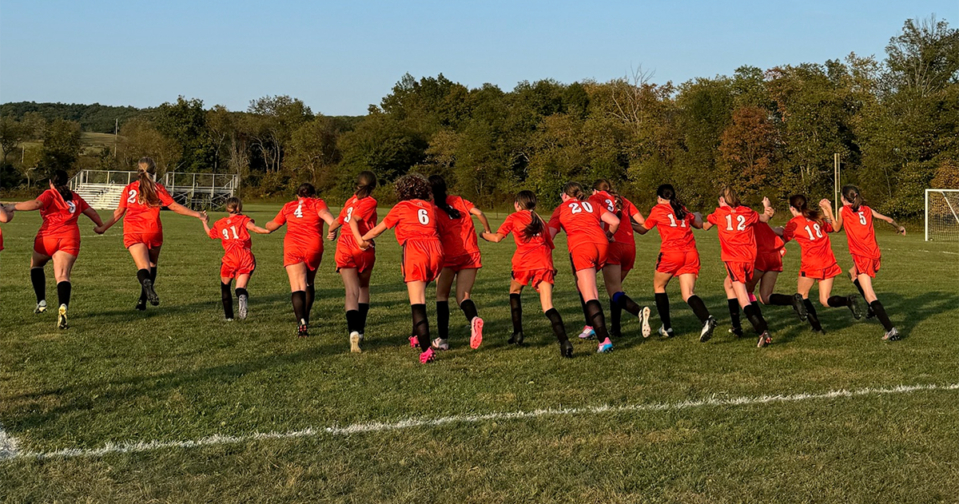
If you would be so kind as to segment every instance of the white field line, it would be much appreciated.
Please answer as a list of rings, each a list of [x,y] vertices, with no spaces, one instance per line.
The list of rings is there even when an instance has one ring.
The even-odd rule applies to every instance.
[[[341,427],[312,428],[283,432],[259,432],[240,436],[215,435],[194,440],[180,441],[159,441],[112,443],[93,449],[70,448],[47,452],[17,451],[15,441],[0,431],[0,443],[8,442],[10,447],[8,451],[0,451],[0,459],[37,459],[97,457],[113,454],[138,453],[172,448],[177,449],[244,443],[263,440],[304,438],[325,435],[336,436],[393,431],[419,427],[436,427],[450,424],[522,419],[552,416],[617,413],[672,411],[703,407],[739,406],[893,394],[904,394],[922,391],[946,391],[959,390],[959,383],[939,385],[905,385],[889,388],[867,388],[852,390],[839,390],[817,394],[803,394],[721,398],[715,397],[671,403],[653,403],[617,406],[604,406],[493,413],[478,415],[458,415],[429,419],[413,418],[395,422],[356,423]]]
[[[18,457],[18,447],[17,440],[8,434],[3,428],[2,424],[0,424],[0,460]]]

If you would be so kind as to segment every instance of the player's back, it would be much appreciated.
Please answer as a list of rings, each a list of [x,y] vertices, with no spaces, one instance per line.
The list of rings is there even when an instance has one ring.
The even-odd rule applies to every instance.
[[[557,207],[550,219],[549,226],[555,229],[563,228],[567,235],[567,243],[570,250],[583,241],[593,243],[604,242],[609,243],[602,226],[601,216],[606,210],[587,201],[582,201],[574,199],[570,199]]]
[[[360,198],[354,195],[346,201],[338,217],[338,222],[346,228],[339,233],[338,244],[351,248],[356,248],[354,236],[349,228],[349,222],[354,221],[357,225],[361,237],[365,234],[376,225],[378,217],[376,209],[378,201],[371,196]]]
[[[763,254],[780,252],[784,247],[784,243],[781,237],[775,233],[771,226],[767,223],[761,222],[757,222],[754,226],[757,249],[758,252]]]
[[[322,249],[323,220],[318,213],[328,208],[322,199],[302,197],[285,205],[277,216],[288,225],[284,243],[313,248],[318,247]]]
[[[547,228],[546,222],[542,222],[542,230],[535,235],[527,236],[526,229],[532,221],[532,213],[528,210],[521,210],[508,216],[499,230],[510,233],[513,237],[517,248],[512,261],[514,270],[525,269],[540,269],[551,268],[552,261],[551,252],[554,247]]]
[[[455,218],[449,215],[441,208],[436,208],[437,224],[446,257],[456,257],[474,253],[479,251],[476,232],[470,211],[475,206],[470,202],[458,196],[447,196],[447,205],[458,211],[459,216]]]
[[[387,228],[393,228],[397,241],[401,245],[405,245],[407,241],[416,240],[439,241],[440,239],[436,223],[436,213],[440,211],[429,201],[414,199],[399,202],[392,208],[383,221]]]
[[[48,189],[36,199],[41,202],[40,212],[42,219],[42,223],[38,232],[38,236],[78,235],[79,231],[77,222],[78,216],[90,206],[78,194],[73,193],[70,201],[66,201],[56,189]]]
[[[802,215],[798,215],[789,221],[785,228],[783,237],[786,242],[794,238],[801,246],[801,263],[805,266],[828,266],[836,262],[828,235],[832,230],[831,224],[825,222],[821,224],[815,220],[809,219]]]
[[[844,205],[840,210],[847,237],[848,247],[851,254],[874,259],[878,259],[881,255],[875,235],[872,209],[862,204],[855,213],[850,205]]]
[[[236,214],[217,220],[211,232],[212,237],[220,239],[226,254],[239,251],[251,251],[252,241],[247,228],[247,223],[253,221],[250,217],[240,214]]]
[[[716,226],[721,246],[721,260],[729,262],[751,262],[755,260],[757,249],[754,229],[754,225],[758,220],[758,213],[748,207],[740,206],[734,208],[729,206],[721,206],[708,216],[707,220]]]
[[[140,181],[135,181],[124,188],[119,207],[127,209],[124,218],[124,233],[145,233],[163,229],[159,217],[161,206],[168,206],[174,202],[164,186],[156,182],[155,186],[158,199],[158,205],[151,205],[144,197],[141,203]]]
[[[661,251],[668,252],[684,252],[696,248],[695,238],[692,233],[691,227],[694,217],[687,210],[682,218],[678,218],[672,206],[667,203],[660,203],[653,207],[646,219],[647,228],[655,227],[659,232],[661,239]]]

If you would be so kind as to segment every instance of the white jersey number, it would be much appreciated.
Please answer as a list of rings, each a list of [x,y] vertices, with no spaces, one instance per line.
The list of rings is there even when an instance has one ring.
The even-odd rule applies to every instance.
[[[231,226],[229,230],[232,230],[233,235],[233,239],[240,239],[240,237],[239,237],[235,226]],[[230,237],[227,229],[223,229],[222,232],[223,235],[225,240],[231,239],[230,238]]]
[[[861,225],[867,225],[866,217],[865,216],[863,211],[859,211],[858,214]]]
[[[137,192],[136,190],[130,190],[128,194],[127,204],[133,204],[136,202]]]
[[[593,213],[593,208],[589,202],[584,201],[582,202],[571,203],[569,206],[572,214],[577,214],[583,212],[581,211],[585,211],[588,213]]]
[[[350,206],[347,210],[347,214],[343,221],[348,224],[351,220],[352,215],[354,208]]]
[[[429,225],[430,221],[428,213],[426,209],[421,209],[417,211],[418,215],[418,219],[420,223],[424,225]]]
[[[303,217],[302,206],[303,202],[300,202],[297,208],[294,212],[294,217],[295,215],[298,219]]]
[[[809,239],[813,241],[819,238],[823,237],[819,224],[813,224],[813,228],[815,231],[815,237],[813,231],[808,225],[804,227],[809,236]]]
[[[746,219],[744,216],[740,215],[736,217],[738,223],[736,227],[736,231],[745,231],[746,227],[745,225]],[[727,231],[732,231],[733,229],[732,218],[731,214],[726,216],[727,224]]]
[[[670,227],[680,227],[685,228],[686,226],[686,220],[684,219],[681,221],[679,226],[677,226],[677,222],[674,217],[673,214],[667,214],[668,219],[669,217],[670,223]]]

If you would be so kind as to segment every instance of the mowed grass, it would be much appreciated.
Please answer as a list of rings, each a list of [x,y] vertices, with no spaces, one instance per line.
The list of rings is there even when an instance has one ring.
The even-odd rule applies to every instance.
[[[612,354],[595,355],[595,343],[577,343],[575,359],[563,360],[533,290],[524,294],[525,348],[506,345],[511,329],[507,292],[512,243],[481,244],[485,261],[473,296],[486,323],[484,346],[470,351],[465,317],[455,309],[451,315],[451,349],[430,366],[421,366],[405,340],[410,331],[409,307],[399,270],[400,250],[390,232],[377,241],[378,260],[373,279],[373,302],[363,355],[348,354],[340,279],[333,271],[331,242],[319,273],[311,339],[297,340],[282,259],[282,232],[253,238],[258,267],[251,283],[251,315],[247,321],[223,323],[218,288],[219,243],[206,238],[198,221],[163,212],[165,240],[156,287],[163,303],[143,314],[132,310],[140,289],[119,227],[96,237],[89,222],[82,220],[83,248],[74,272],[70,330],[56,331],[54,310],[36,316],[27,263],[40,216],[24,212],[3,227],[6,250],[0,253],[0,423],[25,451],[41,452],[140,441],[184,441],[218,434],[233,435],[459,415],[801,393],[915,384],[959,383],[959,251],[955,244],[923,243],[920,229],[902,238],[880,229],[883,262],[877,285],[882,301],[905,338],[895,344],[880,341],[883,331],[877,320],[854,322],[846,309],[818,309],[828,334],[815,336],[786,308],[766,308],[775,344],[760,351],[752,337],[737,340],[730,335],[716,233],[696,232],[704,267],[696,290],[721,322],[713,341],[698,343],[699,322],[681,300],[677,285],[669,286],[676,339],[641,338],[637,322],[629,318]],[[76,459],[14,459],[0,462],[0,502],[99,501],[194,502],[200,501],[597,502],[832,501],[955,502],[959,493],[959,392],[940,390],[903,394],[659,411],[572,415],[467,423],[340,436],[332,435]],[[660,242],[656,234],[637,238],[637,268],[626,281],[627,290],[639,303],[652,305],[651,276]],[[556,300],[571,336],[584,324],[561,236],[555,256],[559,271]],[[798,247],[790,243],[779,292],[793,292],[799,260]],[[248,213],[262,225],[274,215],[279,205],[248,205]],[[832,235],[834,251],[844,269],[850,265],[844,235]],[[52,271],[48,268],[48,302],[56,304]],[[836,294],[854,293],[852,284],[837,280]],[[497,226],[506,215],[491,216]]]

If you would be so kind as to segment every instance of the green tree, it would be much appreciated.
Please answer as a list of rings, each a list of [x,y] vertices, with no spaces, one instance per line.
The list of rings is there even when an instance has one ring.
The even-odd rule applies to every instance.
[[[41,176],[47,176],[54,170],[58,169],[69,170],[76,164],[81,152],[81,141],[80,126],[78,122],[57,119],[49,124],[44,133],[41,153],[40,168]]]

